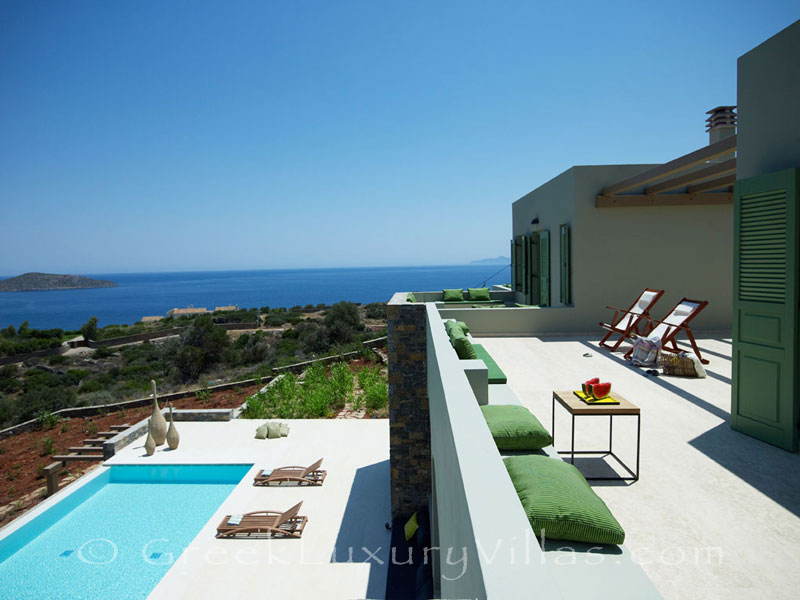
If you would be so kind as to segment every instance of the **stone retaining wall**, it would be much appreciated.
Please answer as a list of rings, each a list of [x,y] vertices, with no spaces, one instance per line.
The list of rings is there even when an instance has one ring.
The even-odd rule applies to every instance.
[[[137,439],[146,435],[149,418],[146,418],[109,439],[103,443],[103,451],[104,461],[114,456],[117,451],[133,442]],[[209,422],[218,422],[231,421],[235,409],[182,409],[173,411],[173,421],[178,422],[194,421]],[[169,409],[162,407],[161,412],[168,418]]]
[[[427,340],[426,307],[424,303],[406,303],[404,294],[397,294],[387,305],[388,317],[388,364],[390,439],[391,502],[393,519],[406,519],[421,507],[428,505],[431,492],[431,459],[427,369]]]

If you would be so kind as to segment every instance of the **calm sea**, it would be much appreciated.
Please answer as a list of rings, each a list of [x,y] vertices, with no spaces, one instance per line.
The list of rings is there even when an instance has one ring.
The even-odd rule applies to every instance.
[[[510,279],[510,270],[499,265],[463,266],[357,268],[323,269],[115,274],[89,274],[90,277],[114,281],[119,287],[75,290],[0,293],[0,328],[28,320],[31,327],[77,329],[91,316],[98,316],[100,326],[135,322],[147,315],[164,315],[172,308],[192,305],[212,309],[216,306],[231,305],[247,308],[267,306],[276,307],[324,303],[329,304],[342,300],[365,303],[388,301],[395,291],[438,290],[444,288],[477,287],[482,284],[507,283]]]

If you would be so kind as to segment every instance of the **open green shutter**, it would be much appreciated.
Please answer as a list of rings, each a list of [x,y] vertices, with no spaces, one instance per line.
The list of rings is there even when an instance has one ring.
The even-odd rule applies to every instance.
[[[535,232],[526,238],[529,240],[528,251],[528,264],[527,283],[528,291],[525,303],[531,305],[538,305],[539,301],[539,239],[538,234]]]
[[[550,239],[548,230],[539,231],[539,285],[540,297],[538,303],[541,306],[550,306]]]
[[[510,242],[510,249],[511,271],[511,289],[515,291],[515,275],[516,261],[515,242],[513,237]]]
[[[560,225],[560,257],[561,261],[560,266],[560,301],[562,305],[571,305],[571,280],[570,257],[570,230],[567,224]]]
[[[798,215],[796,204],[800,198],[800,168],[737,181],[735,190],[734,245],[733,350],[731,424],[734,429],[794,452],[798,450],[798,417],[800,413],[800,400],[798,396],[798,267]]]

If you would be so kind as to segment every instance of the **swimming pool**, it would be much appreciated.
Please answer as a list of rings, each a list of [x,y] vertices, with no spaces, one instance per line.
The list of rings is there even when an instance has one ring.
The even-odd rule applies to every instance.
[[[90,599],[145,598],[253,465],[168,465],[148,466],[116,465],[108,468],[101,474],[0,541],[0,594],[4,598]]]

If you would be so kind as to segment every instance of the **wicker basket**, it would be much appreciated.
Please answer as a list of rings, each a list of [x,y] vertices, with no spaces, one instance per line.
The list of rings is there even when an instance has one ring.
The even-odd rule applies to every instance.
[[[686,377],[698,377],[694,362],[689,356],[670,353],[662,352],[659,357],[658,361],[659,365],[663,370],[663,374]]]

